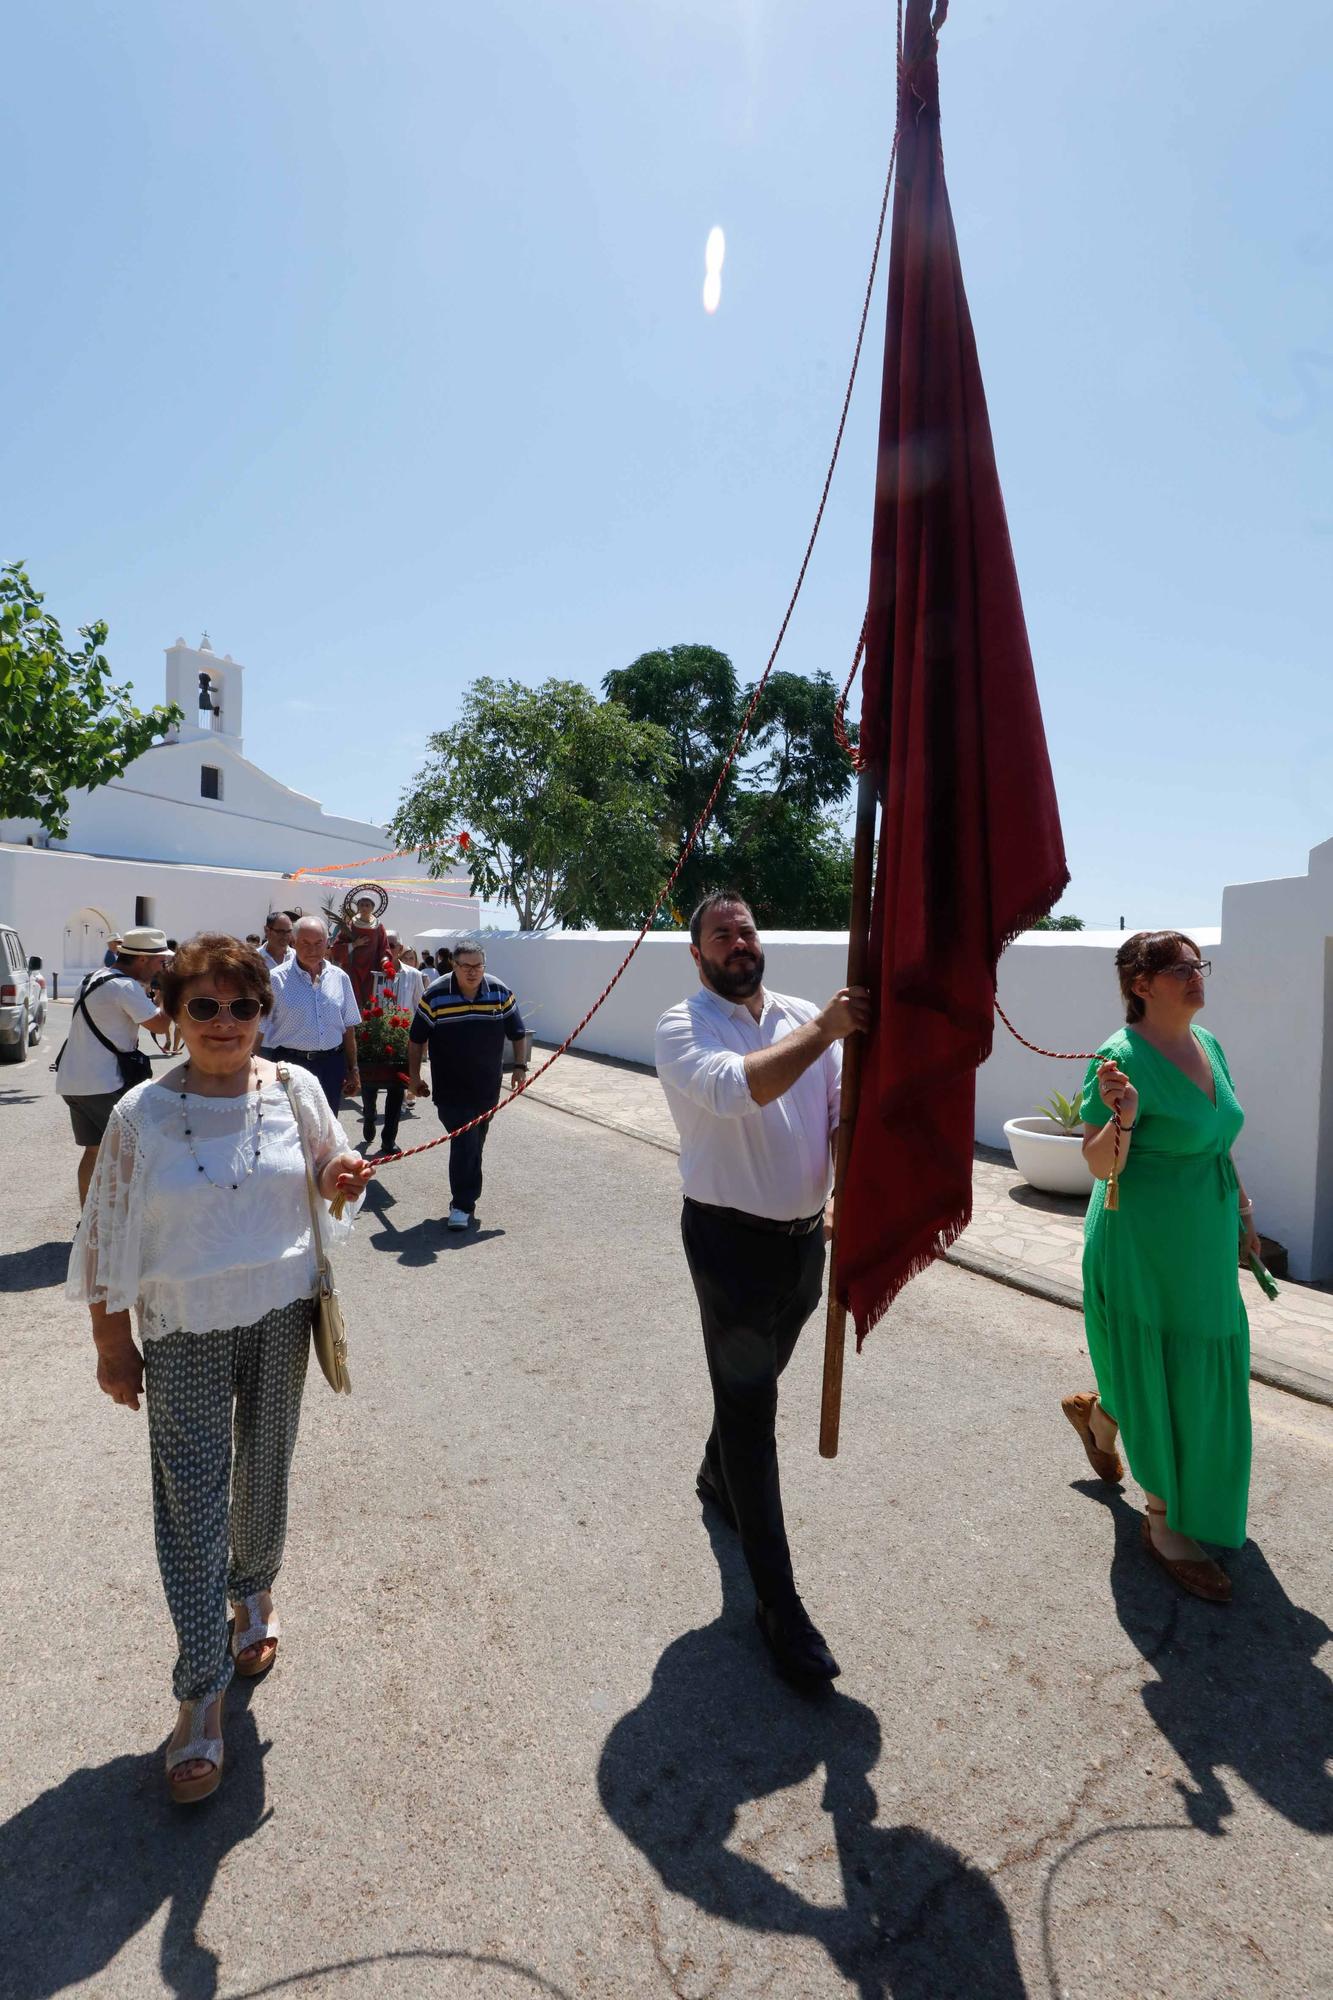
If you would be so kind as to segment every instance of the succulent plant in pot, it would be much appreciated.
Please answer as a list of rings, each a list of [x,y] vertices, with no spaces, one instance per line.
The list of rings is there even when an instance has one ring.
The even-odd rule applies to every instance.
[[[1039,1191],[1064,1195],[1088,1195],[1094,1180],[1082,1152],[1082,1123],[1079,1098],[1069,1099],[1056,1089],[1037,1113],[1008,1120],[1003,1128],[1016,1166],[1026,1181]]]
[[[1049,1121],[1059,1127],[1062,1134],[1075,1136],[1082,1140],[1082,1124],[1080,1099],[1069,1100],[1060,1091],[1054,1091],[1042,1106],[1038,1107],[1036,1115]]]

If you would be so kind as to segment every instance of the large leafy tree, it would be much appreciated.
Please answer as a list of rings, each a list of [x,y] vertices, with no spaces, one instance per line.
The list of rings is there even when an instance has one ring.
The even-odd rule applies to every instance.
[[[68,795],[71,790],[96,788],[116,777],[183,718],[176,705],[161,705],[144,712],[130,704],[130,684],[114,685],[104,652],[108,626],[101,621],[80,628],[81,647],[71,650],[20,562],[0,567],[0,819],[35,819],[54,839],[68,834]]]
[[[453,838],[462,830],[470,833],[467,860],[474,889],[486,898],[511,904],[523,929],[596,926],[610,928],[643,920],[669,867],[663,832],[670,822],[669,788],[675,762],[669,732],[573,682],[550,680],[537,687],[486,677],[469,687],[458,724],[427,739],[431,758],[404,795],[392,828],[401,844],[416,847],[437,875],[454,862]]]
[[[849,916],[852,851],[841,829],[840,810],[851,792],[852,768],[833,731],[836,690],[827,672],[808,677],[781,671],[770,676],[755,712],[749,737],[720,794],[711,820],[682,875],[675,894],[677,921],[707,888],[726,881],[748,896],[758,920],[776,928],[844,928]],[[666,728],[678,755],[668,839],[677,851],[706,802],[754,690],[740,687],[730,659],[712,647],[692,644],[654,651],[606,677],[604,691],[641,720]]]
[[[709,798],[742,713],[739,685],[731,660],[717,649],[701,644],[684,644],[645,653],[625,668],[612,671],[603,681],[603,692],[637,721],[655,724],[667,732],[674,754],[674,767],[667,788],[668,809],[662,833],[674,859]],[[706,886],[715,880],[726,845],[726,828],[739,780],[732,768],[712,816],[683,870],[674,892],[677,907],[691,908]]]

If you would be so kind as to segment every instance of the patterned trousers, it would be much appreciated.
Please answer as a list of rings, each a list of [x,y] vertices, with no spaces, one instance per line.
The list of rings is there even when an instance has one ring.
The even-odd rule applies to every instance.
[[[157,1557],[179,1647],[172,1685],[177,1700],[200,1699],[225,1690],[234,1671],[228,1643],[228,1603],[270,1588],[281,1564],[286,1535],[289,1471],[295,1446],[310,1343],[311,1303],[301,1299],[246,1327],[204,1333],[182,1332],[143,1342]]]

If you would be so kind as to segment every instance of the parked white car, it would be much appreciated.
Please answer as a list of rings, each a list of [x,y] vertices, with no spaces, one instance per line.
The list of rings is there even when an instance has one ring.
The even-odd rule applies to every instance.
[[[29,1050],[40,1042],[46,1023],[48,1001],[41,959],[27,956],[16,931],[0,923],[0,1062],[17,1063],[25,1061]]]

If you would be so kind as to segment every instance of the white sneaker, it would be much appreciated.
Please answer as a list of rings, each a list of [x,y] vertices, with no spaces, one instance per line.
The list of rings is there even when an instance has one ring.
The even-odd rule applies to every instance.
[[[447,1227],[451,1230],[459,1231],[468,1229],[471,1219],[470,1214],[456,1207],[451,1207],[447,1220]]]

